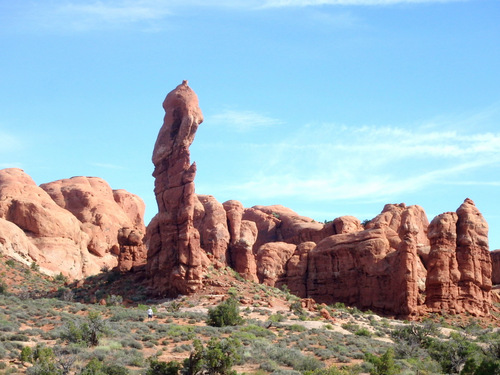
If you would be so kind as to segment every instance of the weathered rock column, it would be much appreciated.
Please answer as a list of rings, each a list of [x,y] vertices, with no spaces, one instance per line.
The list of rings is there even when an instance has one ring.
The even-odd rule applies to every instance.
[[[194,139],[196,130],[203,120],[203,116],[198,104],[198,97],[185,81],[178,86],[169,93],[163,103],[165,114],[164,121],[155,144],[152,160],[154,164],[155,192],[159,212],[149,226],[149,244],[147,270],[152,286],[158,294],[165,295],[188,294],[200,287],[202,282],[202,271],[208,260],[200,245],[200,236],[193,224],[195,201],[195,189],[194,180],[196,172],[196,163],[190,164],[190,155],[189,148]]]
[[[474,316],[487,316],[491,307],[491,277],[492,273],[491,260],[488,248],[488,225],[472,200],[467,198],[455,213],[445,213],[437,216],[432,222],[429,229],[429,238],[431,242],[431,251],[429,255],[426,304],[431,311],[436,312],[445,311],[454,314],[469,313]]]

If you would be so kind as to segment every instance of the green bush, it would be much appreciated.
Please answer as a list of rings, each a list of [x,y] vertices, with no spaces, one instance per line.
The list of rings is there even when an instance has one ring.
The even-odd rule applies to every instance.
[[[126,368],[122,366],[115,364],[106,364],[97,358],[92,358],[89,362],[79,373],[79,375],[127,375],[131,372]]]
[[[90,310],[85,322],[77,324],[70,320],[65,327],[65,331],[61,334],[61,338],[66,341],[81,344],[85,344],[90,347],[98,345],[101,337],[106,333],[107,329],[105,321],[100,316],[99,312],[93,311]]]
[[[178,375],[181,368],[180,362],[175,361],[165,362],[159,361],[156,359],[151,359],[148,370],[146,371],[146,375]]]
[[[21,350],[20,358],[19,358],[21,362],[32,362],[33,360],[33,352],[31,348],[32,347],[26,346]]]
[[[243,319],[241,317],[239,313],[238,302],[234,298],[230,298],[225,301],[221,302],[218,306],[208,311],[208,315],[207,324],[211,326],[218,327],[231,326],[235,326],[243,323]]]
[[[366,360],[374,365],[373,369],[370,372],[371,375],[393,375],[400,374],[400,367],[395,364],[394,357],[394,350],[390,347],[383,355],[379,357],[369,353],[366,354]]]
[[[360,336],[371,337],[372,333],[366,328],[361,328],[356,331],[355,330],[355,335]]]
[[[203,357],[205,368],[209,374],[219,374],[223,375],[237,373],[231,369],[231,367],[241,359],[239,351],[241,345],[239,341],[232,339],[227,339],[219,340],[212,338],[207,344]]]

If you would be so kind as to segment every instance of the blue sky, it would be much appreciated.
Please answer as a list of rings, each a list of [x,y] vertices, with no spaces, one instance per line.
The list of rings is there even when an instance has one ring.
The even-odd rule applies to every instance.
[[[246,206],[280,204],[319,221],[352,214],[362,220],[376,216],[388,202],[422,205],[431,220],[436,214],[457,209],[466,197],[472,198],[490,225],[490,249],[500,248],[500,2],[496,0],[445,1],[421,0],[207,0],[159,1],[0,0],[0,168],[17,167],[24,169],[38,184],[79,175],[103,177],[114,189],[123,188],[142,197],[147,205],[146,222],[157,212],[153,191],[151,154],[163,117],[162,102],[166,94],[185,78],[198,95],[205,118],[191,148],[191,159],[197,163],[196,192],[213,195],[220,201],[238,199]]]

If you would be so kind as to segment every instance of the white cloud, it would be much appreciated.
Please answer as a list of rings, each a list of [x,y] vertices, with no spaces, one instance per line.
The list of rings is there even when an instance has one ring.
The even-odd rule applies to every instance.
[[[216,126],[222,126],[241,132],[251,131],[257,128],[266,127],[282,124],[281,120],[273,118],[251,111],[244,111],[226,110],[222,112],[211,116],[206,121],[206,123]]]
[[[381,6],[401,4],[438,3],[465,1],[463,0],[267,0],[263,6],[265,8],[299,7],[306,7],[328,5],[351,6]]]
[[[84,1],[74,0],[72,1],[58,2],[54,5],[46,6],[40,5],[31,9],[33,18],[48,29],[68,29],[82,31],[97,29],[118,27],[136,24],[147,26],[146,29],[150,29],[154,28],[153,23],[163,19],[171,13],[164,2],[155,0],[142,0],[138,1],[126,0],[92,1]]]
[[[316,7],[326,5],[347,5],[370,6],[391,5],[403,3],[422,3],[445,2],[466,1],[468,0],[244,0],[172,0],[168,1],[160,0],[96,0],[92,1],[76,0],[57,0],[46,3],[34,3],[22,10],[22,14],[30,19],[23,22],[40,24],[49,29],[66,29],[82,31],[136,25],[141,25],[143,30],[154,31],[160,30],[165,27],[165,22],[160,22],[168,16],[178,13],[179,10],[197,7],[226,8],[245,10],[262,10],[272,8],[301,7]],[[359,21],[348,14],[329,15],[317,13],[315,16],[319,22],[333,24],[337,26],[350,26]]]
[[[207,191],[219,191],[226,196],[238,197],[244,201],[257,197],[261,199],[280,199],[289,198],[312,202],[324,202],[340,200],[366,200],[384,202],[394,197],[424,190],[436,185],[467,185],[472,178],[479,178],[473,184],[497,186],[499,182],[491,182],[491,174],[495,175],[500,169],[500,133],[490,131],[471,133],[473,127],[467,126],[460,128],[454,127],[450,130],[442,124],[434,122],[408,128],[392,126],[369,126],[351,127],[334,124],[306,125],[294,134],[274,143],[270,142],[262,153],[252,153],[251,157],[256,167],[252,170],[245,169],[245,175],[239,179],[234,178],[232,186],[225,181],[224,186],[202,187]],[[469,175],[483,172],[482,178]]]

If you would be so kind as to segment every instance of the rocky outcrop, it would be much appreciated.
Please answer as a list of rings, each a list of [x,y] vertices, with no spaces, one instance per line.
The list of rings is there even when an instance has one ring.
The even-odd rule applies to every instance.
[[[14,224],[24,232],[29,241],[39,251],[35,251],[32,247],[28,247],[28,254],[40,267],[42,271],[51,274],[57,274],[61,272],[65,275],[72,278],[80,278],[93,272],[96,265],[87,250],[87,245],[90,239],[81,229],[79,220],[68,211],[58,206],[44,190],[37,186],[35,182],[23,170],[13,168],[0,170],[0,217]],[[13,235],[20,236],[19,231],[8,231]]]
[[[319,242],[317,246],[308,253],[307,295],[318,301],[327,303],[340,302],[388,314],[407,316],[417,315],[423,302],[423,294],[425,290],[425,269],[419,257],[417,248],[427,245],[425,233],[428,224],[422,209],[417,206],[387,205],[381,214],[372,220],[368,229],[360,231],[330,236]]]
[[[190,293],[198,289],[202,284],[203,268],[209,263],[205,252],[201,250],[199,232],[194,226],[194,220],[196,200],[194,181],[196,170],[195,162],[191,165],[189,147],[194,139],[197,128],[203,120],[202,113],[198,105],[198,98],[185,81],[167,95],[163,103],[165,114],[163,125],[160,130],[154,148],[152,160],[155,167],[153,174],[155,178],[155,193],[158,206],[158,214],[148,227],[149,244],[147,266],[147,272],[151,281],[151,285],[159,295],[176,295],[180,293]]]
[[[251,208],[245,209],[243,219],[253,221],[256,223],[259,232],[258,237],[254,246],[254,253],[261,246],[266,243],[280,241],[288,243],[298,244],[309,241],[317,242],[326,237],[336,233],[333,223],[325,225],[307,217],[299,215],[291,209],[278,205],[270,206],[254,206]]]
[[[295,251],[296,245],[283,242],[271,242],[261,246],[256,254],[257,274],[260,282],[269,286],[274,286],[277,280],[284,275],[286,264]]]
[[[456,213],[446,213],[435,219],[430,226],[426,214],[421,207],[402,204],[387,204],[379,215],[364,225],[355,217],[343,216],[324,224],[298,214],[281,205],[244,207],[240,202],[232,200],[220,205],[213,196],[194,194],[195,163],[190,164],[189,151],[196,130],[202,119],[196,96],[185,82],[169,94],[164,103],[165,119],[153,152],[155,187],[159,212],[148,228],[148,271],[154,288],[159,294],[194,292],[202,283],[205,265],[212,261],[216,266],[231,266],[246,279],[278,287],[285,284],[298,296],[326,303],[340,302],[388,314],[411,318],[427,311],[467,312],[478,315],[488,313],[491,284],[491,263],[487,248],[487,226],[471,200],[466,200]]]
[[[226,215],[230,237],[229,251],[230,257],[230,266],[244,278],[250,281],[258,282],[256,261],[253,251],[253,246],[257,238],[258,232],[256,223],[252,221],[243,220],[243,216],[244,208],[240,201],[231,200],[223,203]]]
[[[142,200],[136,196],[123,190],[112,190],[108,183],[101,178],[93,177],[74,177],[40,185],[59,206],[69,211],[81,222],[80,227],[89,237],[88,249],[90,253],[102,259],[102,264],[110,268],[118,265],[121,271],[127,271],[135,265],[144,264],[146,259],[146,251],[142,242],[145,232],[143,221],[145,206]],[[134,232],[132,241],[125,240],[124,232]],[[135,255],[130,255],[131,250]]]
[[[313,242],[303,242],[296,247],[294,252],[286,264],[286,271],[283,277],[277,280],[276,286],[279,287],[286,285],[292,294],[296,295],[302,298],[306,298],[308,295],[307,290],[308,264],[308,260],[309,252],[315,248],[316,244]]]
[[[194,227],[199,231],[201,248],[214,259],[222,263],[229,263],[227,254],[230,237],[227,223],[226,212],[223,205],[216,200],[213,196],[207,195],[195,195]]]
[[[429,257],[427,284],[427,306],[434,312],[446,311],[453,314],[468,313],[474,316],[487,316],[491,307],[492,267],[487,238],[488,225],[474,204],[472,200],[466,199],[456,212],[446,213],[437,216],[431,223],[429,234],[431,242],[431,251]]]
[[[36,262],[42,271],[51,274],[62,273],[72,279],[77,279],[100,272],[103,267],[111,268],[118,264],[119,253],[118,232],[123,226],[132,227],[144,233],[143,219],[144,205],[139,198],[121,189],[115,194],[103,180],[95,178],[79,177],[57,181],[39,186],[25,173],[19,169],[0,169],[0,218],[4,219],[0,239],[3,244],[3,250],[8,254],[27,263]],[[115,196],[119,196],[119,203],[115,202]]]

